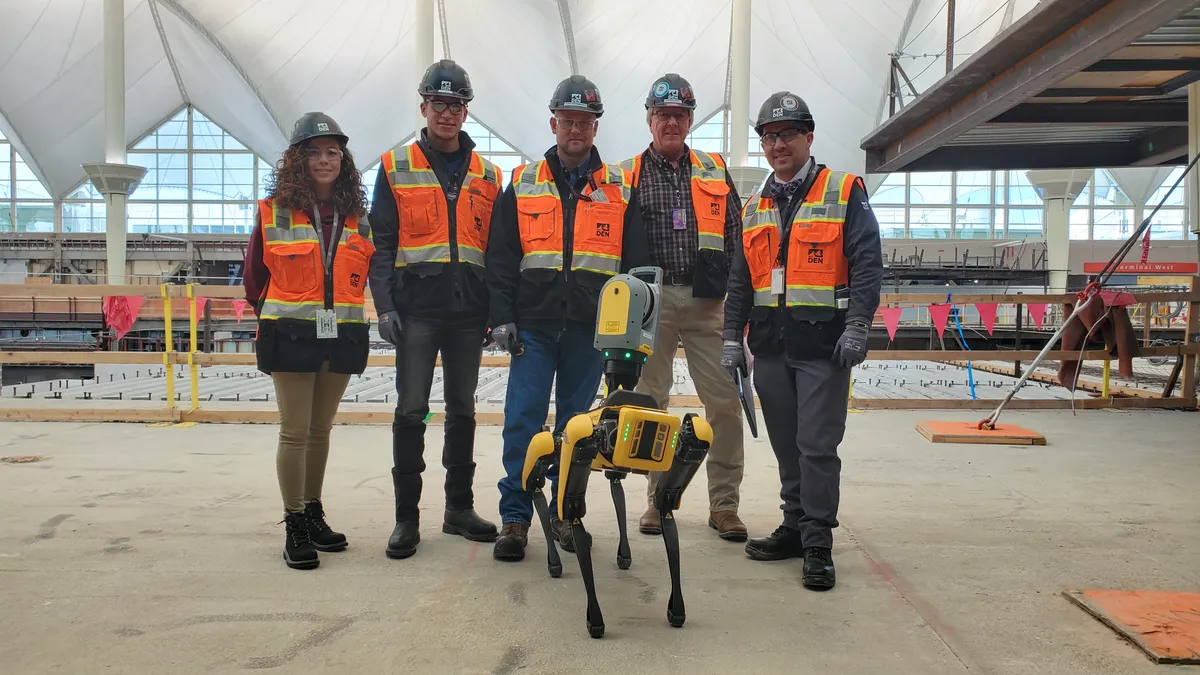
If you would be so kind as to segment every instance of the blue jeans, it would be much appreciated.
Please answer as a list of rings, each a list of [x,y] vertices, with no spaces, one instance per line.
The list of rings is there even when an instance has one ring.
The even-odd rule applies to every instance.
[[[564,331],[519,330],[524,350],[522,355],[511,358],[506,396],[502,461],[507,475],[497,483],[500,493],[499,510],[503,523],[531,524],[533,515],[532,499],[521,484],[522,473],[529,443],[546,422],[552,384],[556,383],[556,433],[561,431],[573,416],[591,409],[598,392],[603,372],[602,355],[594,346],[594,329],[571,326]],[[551,474],[551,512],[556,511],[557,470]]]

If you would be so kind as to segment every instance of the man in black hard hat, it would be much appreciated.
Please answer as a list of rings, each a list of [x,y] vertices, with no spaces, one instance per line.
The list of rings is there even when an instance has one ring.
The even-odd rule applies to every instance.
[[[491,299],[490,311],[493,339],[512,355],[504,412],[503,459],[506,476],[499,481],[502,528],[492,554],[497,560],[522,561],[533,513],[532,499],[520,482],[528,445],[547,419],[552,385],[556,393],[556,431],[560,431],[573,416],[590,409],[598,394],[603,368],[601,353],[593,347],[600,287],[612,276],[649,263],[645,232],[628,175],[618,165],[603,163],[593,143],[604,108],[598,90],[590,80],[576,74],[560,82],[550,100],[550,127],[557,140],[540,161],[517,167],[499,205],[487,252]],[[551,527],[564,550],[574,551],[570,527],[554,516]],[[549,510],[556,514],[556,502],[552,497]]]
[[[631,172],[633,184],[638,188],[641,213],[647,229],[652,264],[664,270],[657,342],[638,387],[666,407],[673,378],[676,348],[681,342],[686,351],[688,367],[715,437],[706,460],[710,503],[709,525],[724,540],[745,542],[748,530],[737,515],[744,454],[741,408],[735,385],[721,365],[723,306],[730,264],[740,232],[740,201],[720,155],[687,147],[685,140],[692,124],[696,100],[692,85],[677,73],[668,73],[652,82],[646,100],[646,117],[652,138],[649,148],[621,165]],[[655,535],[662,533],[660,515],[653,502],[659,473],[649,475],[646,510],[638,523],[641,533]]]
[[[487,325],[488,295],[484,264],[493,207],[503,183],[500,170],[473,151],[475,143],[462,129],[474,93],[465,69],[446,58],[428,67],[417,88],[426,125],[415,142],[383,153],[370,215],[377,252],[372,262],[370,285],[378,313],[380,337],[395,346],[397,402],[393,424],[393,480],[397,520],[385,552],[392,559],[413,556],[420,540],[418,519],[422,482],[425,423],[437,357],[441,354],[446,415],[442,463],[446,470],[443,532],[476,541],[494,541],[498,529],[473,510],[475,395]]]
[[[802,582],[809,589],[833,588],[836,578],[831,553],[839,503],[841,462],[837,450],[845,431],[852,368],[867,358],[867,334],[879,302],[883,269],[879,230],[862,178],[818,164],[810,154],[816,124],[805,101],[784,90],[769,97],[761,107],[755,126],[772,172],[761,191],[748,198],[743,214],[741,242],[732,269],[725,309],[723,364],[735,372],[747,370],[740,339],[749,324],[748,345],[755,358],[754,379],[771,445],[778,460],[784,516],[782,525],[768,537],[750,540],[745,551],[755,561],[803,557]]]

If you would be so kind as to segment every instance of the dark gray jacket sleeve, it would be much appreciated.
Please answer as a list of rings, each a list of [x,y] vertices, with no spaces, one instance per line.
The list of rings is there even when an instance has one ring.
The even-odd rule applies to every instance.
[[[753,307],[753,293],[748,266],[743,247],[741,231],[740,208],[739,212],[737,236],[733,238],[733,252],[727,286],[727,294],[724,306],[724,319],[723,340],[740,340],[748,323],[750,312]],[[727,234],[727,247],[729,238]]]
[[[880,235],[878,222],[870,206],[865,188],[860,177],[856,182],[850,194],[846,220],[843,231],[843,250],[849,264],[848,277],[850,292],[850,304],[846,321],[862,321],[869,326],[880,303],[880,295],[884,270]]]
[[[369,284],[376,310],[379,315],[396,310],[391,294],[394,285],[396,272],[394,267],[397,251],[399,223],[395,199],[392,194],[390,180],[385,169],[381,166],[374,189],[372,205],[369,215],[371,240],[376,249],[370,264]]]
[[[516,198],[511,182],[493,207],[493,214],[486,254],[486,274],[489,290],[489,322],[492,328],[517,321],[515,306],[521,278],[520,263],[523,256],[517,219]]]
[[[626,274],[633,268],[650,266],[652,262],[649,255],[649,245],[648,236],[642,216],[638,189],[634,188],[624,217],[622,251],[621,271]]]

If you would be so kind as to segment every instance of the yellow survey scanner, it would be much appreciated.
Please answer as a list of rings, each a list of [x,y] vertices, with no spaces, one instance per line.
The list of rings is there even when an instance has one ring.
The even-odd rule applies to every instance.
[[[605,382],[609,392],[620,388],[632,389],[640,377],[642,368],[653,353],[658,327],[662,269],[657,267],[642,267],[631,270],[628,274],[617,274],[602,287],[598,303],[597,320],[594,347],[603,354]]]

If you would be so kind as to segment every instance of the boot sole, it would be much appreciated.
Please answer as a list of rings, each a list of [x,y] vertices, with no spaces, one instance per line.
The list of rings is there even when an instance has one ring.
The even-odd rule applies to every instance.
[[[708,525],[711,529],[718,530],[718,535],[722,540],[737,542],[745,542],[748,538],[748,532],[720,532],[718,527],[714,520],[710,519],[709,518]]]
[[[757,561],[777,561],[800,558],[803,558],[803,554],[771,553],[767,553],[757,549],[748,548],[746,552],[751,559]]]
[[[498,532],[492,532],[481,534],[473,534],[465,529],[445,522],[442,527],[442,532],[448,534],[461,536],[471,541],[482,542],[494,542],[499,536]]]
[[[289,558],[286,553],[282,554],[286,564],[289,568],[303,570],[316,569],[320,563],[319,559],[315,559],[311,561],[294,561]]]
[[[802,582],[805,587],[811,590],[824,591],[834,588],[836,582],[835,580],[821,579],[811,579],[805,578]]]
[[[661,526],[657,527],[648,527],[639,525],[639,532],[643,534],[650,535],[661,535],[662,531]]]
[[[348,547],[348,543],[342,543],[331,545],[319,545],[312,541],[312,546],[317,550],[321,552],[339,552],[344,550]]]
[[[404,559],[413,556],[416,551],[416,545],[410,549],[399,549],[387,548],[385,552],[387,557],[393,559]]]

